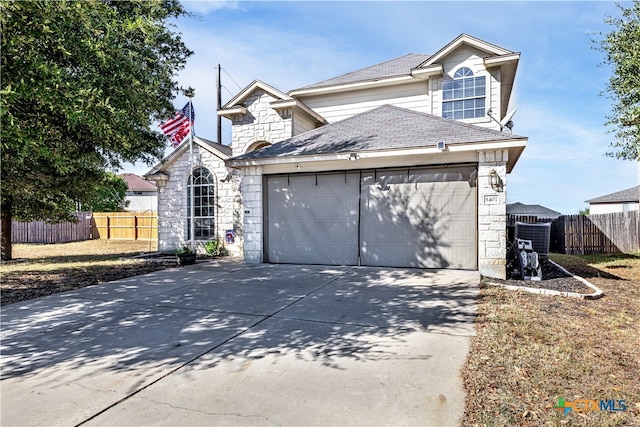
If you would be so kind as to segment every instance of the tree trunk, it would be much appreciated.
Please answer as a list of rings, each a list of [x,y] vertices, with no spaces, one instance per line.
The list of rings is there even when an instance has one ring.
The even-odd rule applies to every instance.
[[[12,201],[7,196],[3,202],[1,208],[1,235],[0,244],[1,260],[4,261],[12,260]]]

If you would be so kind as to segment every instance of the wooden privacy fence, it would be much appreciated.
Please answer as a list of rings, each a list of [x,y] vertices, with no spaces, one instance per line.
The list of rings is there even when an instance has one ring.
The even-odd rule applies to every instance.
[[[563,222],[562,226],[564,230],[564,242],[563,253],[572,254],[602,254],[623,252],[628,253],[640,251],[639,222],[640,216],[638,211],[611,214],[583,215],[573,215],[560,217]]]
[[[96,238],[120,240],[157,240],[158,236],[158,218],[156,212],[144,211],[146,212],[99,212],[93,213],[93,218],[94,224],[93,229],[93,233]]]
[[[522,216],[508,215],[508,222],[509,232],[512,233],[512,228],[516,221],[522,222],[535,223],[551,222],[550,250],[557,253],[587,255],[592,254],[625,253],[640,252],[640,212],[636,211],[605,214],[588,215],[564,215],[554,220],[550,219],[539,219],[534,216]],[[508,235],[512,239],[512,234]]]
[[[78,212],[73,215],[79,220],[77,222],[49,223],[45,221],[22,222],[16,221],[12,221],[12,243],[64,243],[76,241],[80,241],[92,239],[92,216],[91,212]]]

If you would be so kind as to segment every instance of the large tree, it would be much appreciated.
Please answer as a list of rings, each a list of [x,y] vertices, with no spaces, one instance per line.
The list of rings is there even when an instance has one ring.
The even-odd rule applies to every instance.
[[[630,7],[618,6],[621,11],[621,17],[606,17],[605,22],[615,28],[608,34],[604,34],[599,43],[599,47],[606,55],[605,62],[612,66],[612,75],[608,81],[606,96],[613,100],[612,114],[607,119],[607,125],[613,125],[616,139],[611,145],[613,150],[609,155],[628,160],[640,160],[640,4],[639,0],[634,0]]]
[[[178,0],[156,0],[12,1],[2,0],[0,4],[2,85],[0,94],[1,134],[1,174],[2,259],[11,259],[11,219],[60,221],[67,220],[77,204],[87,204],[95,196],[96,184],[103,181],[107,170],[118,168],[122,162],[144,161],[150,163],[161,156],[165,146],[163,136],[151,128],[153,121],[173,115],[172,101],[178,89],[174,78],[191,54],[173,28],[171,20],[186,14]]]

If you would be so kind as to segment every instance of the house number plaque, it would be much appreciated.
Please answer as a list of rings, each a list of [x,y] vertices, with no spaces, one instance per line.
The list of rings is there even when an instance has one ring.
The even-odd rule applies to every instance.
[[[499,197],[498,195],[494,195],[490,194],[488,195],[484,195],[483,201],[484,199],[484,204],[487,205],[499,204]]]

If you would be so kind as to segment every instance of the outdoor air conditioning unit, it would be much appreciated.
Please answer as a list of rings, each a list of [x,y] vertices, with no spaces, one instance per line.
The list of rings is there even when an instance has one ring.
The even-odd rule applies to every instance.
[[[532,242],[533,250],[538,253],[539,256],[547,257],[549,252],[551,223],[532,224],[528,223],[516,222],[515,227],[515,238],[518,239],[530,240]]]

